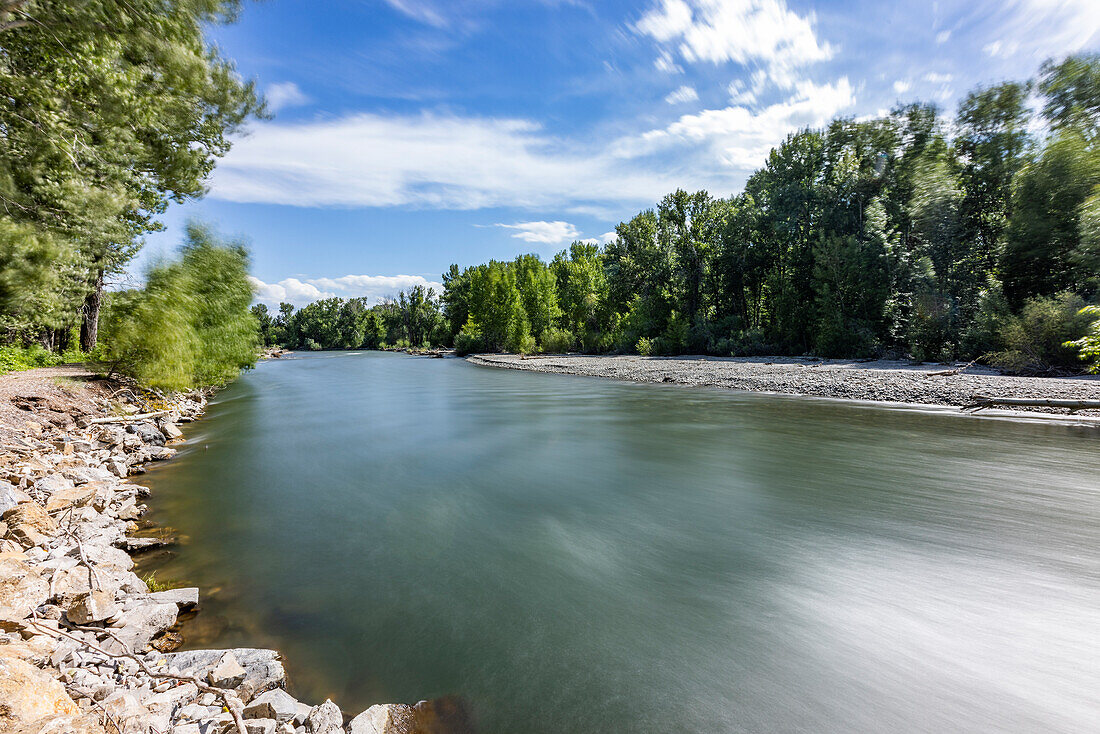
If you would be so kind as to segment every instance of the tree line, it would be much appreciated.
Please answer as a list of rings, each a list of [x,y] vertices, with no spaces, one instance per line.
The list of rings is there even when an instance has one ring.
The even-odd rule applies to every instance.
[[[616,237],[604,247],[577,241],[547,263],[532,255],[448,271],[438,303],[429,294],[422,304],[432,328],[403,332],[401,299],[372,309],[357,306],[369,323],[356,347],[396,341],[453,345],[460,351],[629,351],[647,354],[705,353],[718,355],[813,354],[829,357],[906,356],[921,360],[984,359],[1018,371],[1040,372],[1081,366],[1078,353],[1098,312],[1082,309],[1100,294],[1100,56],[1086,54],[1044,64],[1034,80],[978,88],[966,96],[951,119],[931,104],[904,104],[878,120],[837,119],[823,129],[798,131],[776,148],[739,194],[726,198],[678,190],[616,228]],[[360,332],[312,331],[289,323],[337,323],[346,304],[327,300],[283,320],[291,331],[325,347],[354,343]],[[1028,102],[1033,94],[1041,101],[1037,118]]]

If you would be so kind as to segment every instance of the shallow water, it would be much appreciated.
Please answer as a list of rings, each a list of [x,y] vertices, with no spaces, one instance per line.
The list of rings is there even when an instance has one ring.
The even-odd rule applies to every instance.
[[[331,696],[352,714],[371,704],[461,694],[483,733],[682,732],[1082,732],[1100,720],[1100,437],[1095,428],[961,417],[955,414],[496,370],[462,362],[375,353],[325,353],[263,363],[221,394],[178,458],[149,474],[155,519],[191,537],[171,558],[157,560],[159,578],[185,579],[211,593],[188,633],[193,645],[268,644],[281,648],[291,662],[292,692],[311,700]]]

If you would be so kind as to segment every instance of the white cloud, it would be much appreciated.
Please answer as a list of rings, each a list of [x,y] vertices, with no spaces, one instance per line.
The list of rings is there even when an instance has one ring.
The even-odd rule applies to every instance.
[[[922,77],[924,81],[935,84],[945,84],[951,82],[954,78],[952,74],[929,72]]]
[[[419,276],[401,275],[391,276],[348,275],[335,278],[308,278],[303,281],[296,278],[287,278],[276,283],[266,283],[254,277],[249,277],[256,291],[256,300],[275,307],[279,302],[288,302],[300,307],[315,300],[334,297],[351,298],[364,297],[375,303],[418,285],[435,289],[437,294],[442,293],[442,284]]]
[[[598,240],[600,244],[606,244],[618,238],[618,235],[616,231],[609,231],[599,236]]]
[[[787,100],[753,111],[743,106],[734,106],[682,116],[675,122],[664,128],[650,131],[640,136],[619,141],[615,150],[621,155],[647,155],[668,147],[688,143],[705,146],[727,167],[743,171],[752,170],[762,165],[770,149],[781,142],[787,134],[805,127],[819,127],[855,103],[855,91],[846,76],[832,84],[817,84],[805,81],[797,83],[795,94]]]
[[[912,85],[909,81],[905,80],[898,80],[893,83],[893,88],[896,94],[902,95],[910,90]]]
[[[295,278],[288,278],[276,283],[266,283],[254,277],[248,276],[256,292],[256,300],[271,305],[276,305],[281,302],[287,302],[299,306],[323,298],[334,297],[334,293],[320,291],[316,286],[301,281]]]
[[[812,16],[801,16],[789,9],[785,0],[660,0],[633,25],[637,32],[652,38],[659,43],[673,46],[687,62],[708,61],[716,64],[731,61],[743,64],[752,61],[762,62],[771,67],[791,68],[832,58],[833,50],[828,43],[819,42],[814,29]]]
[[[937,33],[936,38],[936,44],[943,44],[947,42],[950,38],[952,34],[952,30],[945,30]]]
[[[268,109],[273,113],[285,108],[302,105],[309,102],[310,98],[302,92],[295,82],[282,82],[269,85],[265,91]]]
[[[1052,56],[1060,57],[1084,49],[1093,47],[1100,42],[1100,3],[1095,0],[997,0],[990,39],[982,48],[989,56],[999,58],[1019,57],[1030,65],[1036,61]]]
[[[397,206],[467,209],[502,206],[563,208],[571,203],[617,202],[631,206],[650,201],[683,183],[677,171],[661,171],[652,164],[643,167],[610,154],[604,141],[575,144],[545,135],[539,126],[526,120],[470,117],[427,113],[416,115],[358,114],[337,119],[294,123],[262,122],[236,143],[214,172],[210,195],[223,200],[306,206]]]
[[[698,100],[698,95],[696,91],[693,87],[684,85],[675,90],[665,97],[665,102],[669,104],[680,104]]]
[[[528,242],[546,244],[556,244],[576,239],[580,236],[579,230],[572,224],[562,221],[533,221],[513,224],[498,223],[496,226],[516,231],[511,237]]]

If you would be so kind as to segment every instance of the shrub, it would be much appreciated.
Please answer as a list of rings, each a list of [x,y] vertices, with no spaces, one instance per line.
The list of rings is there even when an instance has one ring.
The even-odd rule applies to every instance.
[[[14,371],[18,371],[61,364],[64,360],[62,356],[51,352],[37,344],[27,348],[8,346],[0,347],[0,373]]]
[[[909,345],[913,359],[919,361],[948,361],[954,358],[955,346],[952,339],[955,310],[952,300],[947,296],[934,293],[923,293],[914,298],[914,308],[908,331]]]
[[[637,340],[635,347],[638,354],[642,356],[652,356],[654,353],[652,340],[646,337],[642,337]]]
[[[542,348],[544,352],[553,353],[565,353],[571,351],[576,341],[574,334],[568,330],[552,327],[545,330],[541,337]]]
[[[977,309],[972,318],[963,331],[961,337],[961,349],[966,356],[973,358],[984,359],[993,354],[1005,350],[1004,335],[1007,322],[1011,319],[1011,314],[1007,301],[999,284],[993,282],[979,293]]]
[[[1016,374],[1038,374],[1077,371],[1081,369],[1079,352],[1074,342],[1083,338],[1090,326],[1091,317],[1084,308],[1082,298],[1067,292],[1051,297],[1036,297],[1025,302],[1020,314],[1007,320],[1002,336],[1006,348],[993,355],[992,362],[1006,371]]]
[[[175,390],[225,383],[234,378],[242,368],[254,366],[259,339],[258,325],[249,308],[253,293],[247,277],[247,252],[239,244],[219,242],[208,229],[192,223],[178,261],[151,268],[143,289],[112,293],[107,299],[101,324],[103,349],[101,357],[114,372],[129,375],[148,387]]]
[[[456,336],[454,346],[456,353],[460,356],[464,356],[469,354],[487,351],[484,338],[481,329],[471,317]]]
[[[311,338],[307,338],[303,345],[306,350],[313,351],[318,351],[322,349],[321,345],[318,342]]]
[[[1100,372],[1100,306],[1090,306],[1080,310],[1079,315],[1095,319],[1089,328],[1089,333],[1080,339],[1068,342],[1064,345],[1079,350],[1080,359],[1090,362],[1089,371],[1095,373]]]

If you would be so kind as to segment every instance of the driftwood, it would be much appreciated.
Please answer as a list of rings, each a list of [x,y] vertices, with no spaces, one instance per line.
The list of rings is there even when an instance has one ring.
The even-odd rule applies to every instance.
[[[123,416],[112,416],[92,419],[87,422],[90,424],[100,424],[122,422],[141,421],[166,415],[171,411],[165,410],[161,410],[148,413]]]
[[[1068,409],[1071,414],[1081,410],[1100,410],[1100,400],[1043,399],[1033,398],[1004,398],[982,395],[974,395],[970,404],[963,406],[961,410],[971,410],[975,411],[999,406],[1008,407],[1040,407]]]

